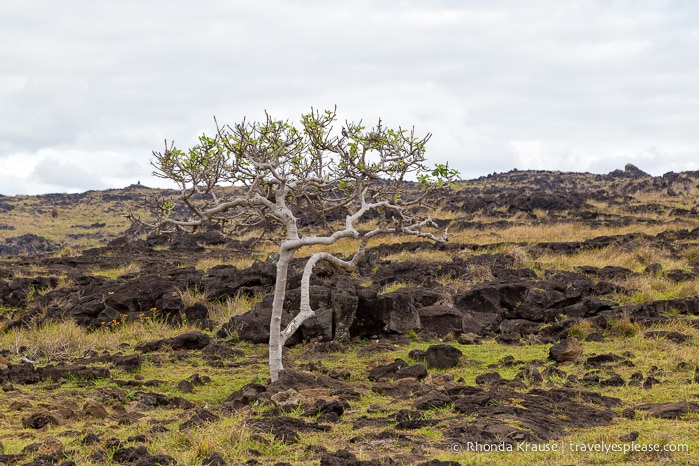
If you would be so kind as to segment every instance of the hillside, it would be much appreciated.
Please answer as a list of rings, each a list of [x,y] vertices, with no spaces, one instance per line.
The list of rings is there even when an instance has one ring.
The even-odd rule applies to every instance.
[[[256,242],[252,233],[225,235],[215,230],[173,237],[147,236],[132,228],[123,214],[141,204],[144,195],[171,194],[141,186],[76,194],[0,197],[0,384],[7,403],[0,420],[1,464],[467,464],[696,463],[699,459],[699,357],[694,349],[699,335],[699,172],[670,173],[655,178],[631,165],[607,174],[513,171],[460,182],[433,202],[438,225],[449,228],[450,241],[446,244],[394,239],[371,243],[358,272],[352,275],[321,266],[313,276],[313,306],[318,315],[300,329],[284,357],[286,370],[278,382],[268,382],[266,347],[275,264],[267,256],[277,248],[272,242]],[[297,307],[303,255],[292,264],[285,319],[290,320]],[[594,451],[604,445],[617,445],[620,450]],[[341,254],[352,249],[340,243],[333,249]]]

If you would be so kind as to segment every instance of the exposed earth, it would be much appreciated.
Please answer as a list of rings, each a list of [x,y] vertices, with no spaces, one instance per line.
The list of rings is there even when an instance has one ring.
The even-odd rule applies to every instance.
[[[279,381],[270,384],[265,356],[275,272],[274,245],[256,242],[251,235],[232,237],[215,230],[174,237],[147,236],[118,216],[139,202],[144,187],[69,195],[0,197],[0,386],[3,390],[0,415],[0,465],[101,464],[310,464],[333,465],[412,464],[696,464],[699,459],[699,359],[695,347],[699,333],[699,171],[652,177],[631,165],[606,175],[518,171],[462,182],[435,201],[437,223],[449,229],[451,240],[444,244],[407,240],[372,244],[356,275],[319,265],[312,280],[312,306],[316,313],[291,339]],[[292,264],[283,325],[298,311],[302,256]],[[660,445],[660,450],[598,452],[593,445]],[[565,444],[590,446],[588,451],[549,451]],[[670,451],[679,443],[690,451]]]

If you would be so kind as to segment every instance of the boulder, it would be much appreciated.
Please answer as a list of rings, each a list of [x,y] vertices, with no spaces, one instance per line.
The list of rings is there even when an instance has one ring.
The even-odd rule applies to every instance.
[[[494,314],[499,315],[505,310],[514,310],[526,298],[528,290],[528,282],[522,282],[520,283],[490,284],[480,285],[473,288],[472,289],[454,296],[454,303],[456,308],[465,311],[481,314]]]
[[[324,309],[315,310],[315,315],[304,321],[299,330],[304,340],[317,339],[321,341],[331,341],[333,338],[333,310],[329,308]]]
[[[464,318],[464,313],[461,311],[452,307],[443,305],[433,305],[418,309],[419,318],[423,329],[439,337],[449,334],[457,335],[462,333],[462,321]]]
[[[332,314],[334,329],[334,340],[339,341],[348,341],[350,337],[350,329],[355,319],[359,300],[355,288],[352,284],[347,274],[340,276],[334,289],[331,295],[331,301],[333,313]]]
[[[207,326],[208,324],[209,311],[207,306],[201,303],[197,302],[188,307],[184,308],[183,312],[189,324],[201,326]]]
[[[355,320],[351,328],[352,336],[368,336],[383,333],[394,333],[403,334],[411,330],[415,331],[421,329],[420,317],[414,305],[410,294],[403,290],[378,296],[375,290],[361,290],[359,294],[359,301]]]
[[[142,352],[150,352],[158,350],[166,346],[170,347],[174,350],[200,350],[211,344],[211,337],[200,332],[196,331],[192,331],[176,336],[176,337],[148,342],[137,346],[136,349]]]
[[[687,414],[699,412],[699,404],[695,402],[678,401],[680,402],[649,403],[639,405],[635,408],[648,412],[655,417],[666,419],[678,419]]]
[[[424,365],[420,363],[403,368],[399,369],[394,376],[394,380],[405,378],[414,378],[418,380],[421,380],[427,377],[428,373]]]
[[[269,342],[269,330],[271,319],[273,294],[268,294],[262,302],[257,304],[254,308],[240,315],[234,316],[216,333],[216,338],[226,338],[234,336],[243,341],[258,344]],[[297,332],[287,340],[286,345],[290,346],[305,340],[316,338],[325,341],[332,340],[333,310],[331,303],[331,289],[320,286],[310,286],[311,308],[315,310],[316,316],[311,318],[304,322]],[[282,330],[300,310],[300,288],[287,291],[285,298],[281,324]]]
[[[397,372],[401,369],[404,369],[408,367],[407,363],[401,359],[396,359],[394,362],[386,365],[380,365],[372,369],[367,377],[371,381],[383,381],[387,380],[392,379]]]
[[[447,344],[441,344],[439,345],[432,345],[426,350],[425,357],[427,363],[430,368],[446,369],[454,367],[458,364],[459,360],[463,353],[459,349]]]

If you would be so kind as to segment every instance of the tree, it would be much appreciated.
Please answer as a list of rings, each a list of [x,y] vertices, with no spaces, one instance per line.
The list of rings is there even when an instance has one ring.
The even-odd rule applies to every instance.
[[[176,217],[174,202],[158,198],[150,205],[156,219],[147,222],[131,213],[130,219],[162,233],[191,231],[208,223],[218,224],[230,229],[245,225],[257,225],[269,234],[277,233],[280,240],[270,327],[269,360],[271,379],[276,380],[282,367],[282,349],[285,342],[314,312],[310,305],[310,280],[314,266],[321,260],[351,273],[364,255],[369,240],[388,234],[407,234],[440,242],[447,241],[446,230],[439,237],[427,230],[438,227],[431,218],[417,216],[417,209],[425,206],[430,192],[448,187],[458,172],[441,163],[429,170],[425,164],[425,147],[431,135],[418,138],[412,130],[386,128],[380,120],[376,126],[368,129],[360,123],[346,122],[338,131],[333,126],[336,120],[336,110],[320,112],[312,109],[310,113],[302,115],[298,126],[266,116],[263,122],[243,121],[232,126],[216,124],[216,133],[212,136],[200,135],[198,143],[185,152],[166,142],[164,152],[153,151],[154,176],[174,181],[179,189],[178,199],[186,205],[191,215],[186,218]],[[283,330],[281,324],[289,265],[299,248],[316,245],[330,245],[342,239],[355,239],[358,248],[350,258],[342,258],[326,252],[314,252],[306,262],[302,277],[300,311]],[[321,223],[323,231],[301,231],[298,214],[310,215]],[[344,216],[343,222],[332,221],[339,216]]]

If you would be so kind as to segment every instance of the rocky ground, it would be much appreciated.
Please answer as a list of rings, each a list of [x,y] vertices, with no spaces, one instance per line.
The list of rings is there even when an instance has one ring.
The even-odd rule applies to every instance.
[[[119,212],[140,199],[137,187],[105,192],[0,199],[0,326],[0,385],[3,391],[0,419],[1,464],[323,464],[636,464],[695,464],[699,459],[699,360],[694,346],[699,335],[699,172],[651,177],[632,165],[606,175],[515,171],[464,182],[438,201],[437,222],[449,228],[452,240],[445,244],[409,241],[374,244],[354,276],[320,265],[313,276],[312,306],[318,313],[291,340],[280,379],[270,384],[266,367],[266,347],[275,267],[272,246],[211,231],[173,238],[145,237],[118,219]],[[283,325],[294,316],[304,259],[299,257],[292,266]],[[597,451],[604,443],[622,451]],[[690,451],[675,451],[681,443]]]

